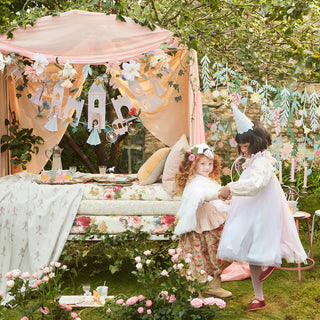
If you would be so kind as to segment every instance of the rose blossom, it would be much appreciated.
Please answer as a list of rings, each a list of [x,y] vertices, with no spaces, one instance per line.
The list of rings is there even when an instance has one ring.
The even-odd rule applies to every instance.
[[[227,303],[223,300],[218,298],[214,298],[214,301],[217,306],[222,309],[223,308],[225,308],[226,304]]]
[[[34,279],[38,278],[38,272],[36,272],[32,274],[32,276]]]
[[[209,282],[213,280],[213,278],[210,274],[207,278],[207,279]]]
[[[137,263],[136,266],[137,269],[142,269],[143,267],[141,263]]]
[[[130,297],[126,302],[127,305],[132,305],[138,302],[138,297],[136,296],[132,296],[134,297]]]
[[[43,308],[41,307],[37,310],[40,312],[44,314],[49,314],[50,311],[49,310],[47,307]]]
[[[109,307],[106,311],[107,313],[111,313],[111,309]]]
[[[33,289],[36,289],[38,287],[37,283],[33,283],[32,286]]]
[[[55,275],[56,274],[52,272],[49,274],[49,278],[53,278]]]
[[[48,282],[49,281],[49,277],[48,276],[44,276],[42,280],[44,282]]]
[[[177,266],[180,271],[182,269],[184,265],[181,263],[180,262]]]
[[[176,250],[176,251],[179,256],[182,251],[182,249],[178,247]]]
[[[198,298],[195,298],[191,300],[190,304],[195,308],[201,308],[203,304],[202,300]]]
[[[60,267],[61,265],[61,263],[59,262],[55,262],[55,267]]]
[[[7,272],[5,275],[5,276],[7,279],[11,279],[12,277],[12,272],[10,271],[11,272]]]
[[[174,255],[175,253],[175,249],[169,249],[168,251],[169,255]]]
[[[14,278],[18,278],[21,274],[21,271],[18,269],[16,269],[12,271],[12,275]]]
[[[7,280],[7,286],[11,288],[12,287],[14,286],[14,281],[13,280],[9,280],[8,282]]]
[[[171,258],[172,261],[175,262],[178,260],[179,256],[178,254],[174,254]]]
[[[152,305],[152,301],[151,300],[147,300],[146,303],[146,307],[150,307]]]
[[[46,274],[50,272],[50,271],[49,267],[46,267],[43,269],[43,273]]]
[[[25,279],[29,279],[31,275],[30,274],[29,272],[24,272],[22,275],[23,278]]]
[[[135,261],[138,263],[142,262],[141,261],[141,257],[140,256],[136,256],[138,257],[135,257]]]
[[[170,295],[169,300],[168,302],[171,303],[173,303],[176,299],[175,295]]]
[[[192,258],[192,254],[191,253],[187,253],[186,256],[191,259]]]
[[[3,297],[4,296],[4,292],[0,291],[0,297]],[[149,300],[148,299],[148,301],[149,301]]]
[[[143,313],[144,309],[143,307],[139,307],[138,309],[138,313],[141,314]]]
[[[191,259],[190,258],[186,258],[185,261],[187,263],[191,263]]]
[[[152,260],[147,259],[146,262],[147,265],[149,265],[151,261]]]
[[[74,312],[73,312],[69,315],[73,318],[77,318],[78,316],[78,314]]]
[[[189,161],[192,162],[196,159],[196,156],[194,154],[190,154],[188,158]]]
[[[149,254],[150,256],[151,252],[150,250],[146,250],[145,252],[144,250],[144,255],[148,256]]]
[[[151,310],[149,308],[147,311],[148,316],[149,315],[151,314]]]
[[[67,266],[65,264],[64,266],[63,264],[62,269],[67,270]]]
[[[160,297],[163,299],[167,299],[168,297],[168,292],[166,291],[161,291],[160,293]]]
[[[214,305],[215,303],[215,298],[211,297],[207,297],[209,298],[205,298],[203,301],[204,305]]]
[[[123,299],[118,299],[116,302],[116,304],[121,305],[125,302],[124,301]]]
[[[29,320],[29,318],[25,316],[24,317],[19,320]]]
[[[165,270],[164,269],[161,273],[162,276],[168,276],[168,272]]]

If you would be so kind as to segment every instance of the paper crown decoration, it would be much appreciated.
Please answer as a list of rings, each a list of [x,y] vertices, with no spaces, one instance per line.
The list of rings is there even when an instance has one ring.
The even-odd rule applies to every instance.
[[[232,103],[231,106],[233,111],[233,115],[236,123],[237,128],[237,132],[240,134],[244,133],[253,128],[254,125],[250,119],[238,109],[236,105]]]
[[[187,151],[185,154],[185,155],[191,162],[195,160],[195,156],[201,154],[203,154],[210,159],[214,159],[214,153],[213,151],[207,144],[203,143],[194,146],[187,150]]]

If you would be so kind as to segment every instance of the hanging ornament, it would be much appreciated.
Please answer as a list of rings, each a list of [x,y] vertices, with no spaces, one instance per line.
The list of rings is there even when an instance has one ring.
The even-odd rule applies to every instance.
[[[117,141],[118,136],[116,132],[112,130],[111,130],[107,132],[106,135],[106,140],[111,143],[113,143]]]
[[[139,130],[136,124],[135,123],[131,123],[128,127],[128,135],[132,136],[136,134],[138,131]]]

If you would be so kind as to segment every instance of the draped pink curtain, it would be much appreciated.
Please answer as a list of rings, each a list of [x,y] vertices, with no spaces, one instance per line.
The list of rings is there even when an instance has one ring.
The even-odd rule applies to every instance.
[[[51,62],[56,62],[56,58],[61,63],[68,62],[75,65],[94,64],[102,64],[112,61],[125,62],[140,56],[146,52],[159,49],[161,44],[165,42],[170,46],[176,46],[177,42],[170,31],[157,28],[153,31],[147,27],[143,27],[127,17],[125,23],[115,19],[115,15],[106,15],[102,13],[89,12],[78,10],[73,10],[57,16],[48,16],[38,19],[34,26],[29,26],[25,29],[16,29],[13,39],[7,39],[6,34],[0,35],[0,52],[5,53],[15,52],[19,55],[31,58],[37,53],[43,54]],[[166,103],[153,112],[145,112],[144,124],[154,135],[168,145],[173,143],[184,133],[188,136],[193,144],[204,142],[204,131],[202,123],[202,109],[198,81],[196,61],[192,64],[186,73],[189,77],[184,76],[179,80],[182,94],[182,101],[175,103],[173,89],[167,89]],[[43,130],[44,121],[33,118],[35,107],[25,95],[18,101],[15,96],[15,85],[12,81],[9,85],[10,103],[19,116],[20,122],[34,128],[46,141],[42,149],[51,148],[55,144],[59,142],[65,132],[66,126],[59,128],[58,134]],[[28,171],[36,173],[40,171],[46,159],[39,153],[33,163],[28,166]],[[171,61],[173,72],[181,69],[180,63],[184,63],[188,50],[181,50],[178,54],[178,58]],[[123,85],[121,92],[128,90]],[[196,60],[196,52],[191,54]],[[195,78],[195,85],[191,85]]]

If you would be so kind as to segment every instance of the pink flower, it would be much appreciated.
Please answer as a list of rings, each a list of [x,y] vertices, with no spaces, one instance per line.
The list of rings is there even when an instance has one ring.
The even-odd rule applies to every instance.
[[[25,316],[24,317],[19,320],[29,320],[29,318]]]
[[[91,221],[91,218],[90,217],[82,216],[80,218],[79,216],[76,220],[76,225],[79,226],[83,227],[84,229],[88,227]]]
[[[152,301],[151,300],[147,300],[146,303],[146,307],[151,307],[152,303]]]
[[[50,272],[50,271],[49,267],[46,267],[43,269],[43,273],[46,274]]]
[[[163,299],[167,299],[168,297],[168,292],[166,291],[161,291],[160,293],[160,297]]]
[[[223,175],[227,175],[226,176],[230,175],[231,171],[228,167],[224,167],[222,171]]]
[[[141,314],[143,313],[144,309],[143,307],[139,307],[138,309],[138,313]]]
[[[320,150],[316,150],[315,153],[316,156],[320,156]]]
[[[146,299],[143,295],[139,295],[138,297],[139,301],[142,301]]]
[[[132,107],[129,112],[129,113],[131,116],[135,115],[137,111],[135,107]]]
[[[227,303],[223,300],[218,298],[214,298],[214,301],[217,306],[222,309],[223,308],[225,308],[226,304]]]
[[[38,287],[37,283],[33,283],[32,286],[33,289],[36,289]]]
[[[205,131],[204,135],[205,133],[205,137],[208,137],[209,136],[209,132],[207,131]]]
[[[213,278],[210,274],[207,278],[207,279],[209,282],[213,280]]]
[[[32,274],[32,276],[34,279],[38,278],[38,272],[36,272]]]
[[[237,143],[235,139],[234,138],[230,138],[232,139],[229,139],[229,143],[231,147],[237,147],[238,144]]]
[[[12,277],[13,276],[11,270],[9,273],[8,271],[5,275],[5,276],[7,279],[11,279]]]
[[[180,262],[177,266],[177,267],[180,271],[182,269],[184,265],[181,263]]]
[[[143,268],[143,265],[141,263],[137,263],[136,266],[136,267],[138,270]]]
[[[179,256],[182,251],[182,249],[178,247],[176,250],[176,251]]]
[[[195,298],[191,300],[190,304],[195,308],[201,308],[203,304],[202,300],[198,298]]]
[[[192,262],[190,258],[187,257],[185,260],[186,263],[191,263]]]
[[[175,221],[175,216],[169,215],[164,215],[166,216],[162,216],[160,219],[160,223],[163,224],[168,225],[166,226],[171,226]]]
[[[63,265],[62,268],[63,270],[67,270],[67,266],[65,265]]]
[[[111,313],[111,309],[109,307],[106,311],[107,313]]]
[[[147,259],[145,263],[147,264],[145,265],[149,265],[151,261],[152,260]]]
[[[141,257],[140,256],[136,256],[138,257],[135,257],[135,261],[138,263],[142,262],[141,261]]]
[[[44,282],[48,282],[49,281],[49,277],[48,276],[44,276],[42,280]]]
[[[210,129],[212,125],[212,123],[208,123],[207,122],[206,127]]]
[[[151,252],[150,250],[146,250],[145,252],[144,250],[144,255],[148,256],[149,254],[150,256]]]
[[[149,309],[147,311],[148,316],[149,315],[153,312]]]
[[[296,120],[295,122],[295,126],[298,127],[300,127],[302,125],[302,121],[300,120]]]
[[[205,298],[203,301],[204,305],[214,305],[215,303],[215,298],[211,297],[207,297],[209,298]]]
[[[73,312],[69,315],[73,318],[77,318],[78,316],[78,314],[74,312]]]
[[[42,270],[46,267],[46,266],[42,264],[43,265],[40,265],[39,269]]]
[[[18,269],[16,269],[12,271],[12,275],[14,278],[18,278],[21,274],[21,271]]]
[[[192,254],[189,252],[185,255],[190,259],[192,258]]]
[[[188,158],[189,161],[192,162],[196,159],[196,156],[194,154],[190,154]]]
[[[121,305],[123,305],[124,301],[123,299],[118,299],[116,302],[116,304]]]
[[[49,278],[53,278],[55,275],[56,274],[52,272],[49,274]]]
[[[139,228],[141,224],[141,218],[137,216],[129,216],[127,219],[129,226],[133,226],[134,227]]]
[[[187,149],[186,153],[187,152],[189,154],[191,154],[191,149]]]
[[[42,284],[42,280],[40,279],[39,279],[35,282],[37,285],[41,285]]]
[[[13,287],[15,283],[14,282],[13,280],[9,280],[8,282],[7,280],[7,286],[11,288]]]
[[[49,310],[47,307],[43,308],[41,307],[37,310],[40,312],[44,314],[49,314],[50,311]]]
[[[23,278],[25,279],[29,279],[31,275],[30,274],[29,272],[24,272],[22,275]]]
[[[115,195],[115,194],[112,190],[106,189],[102,191],[103,199],[106,200],[113,200]]]
[[[171,258],[172,262],[176,262],[178,260],[179,256],[178,254],[174,254]]]
[[[130,297],[126,302],[127,305],[132,305],[138,302],[138,297],[134,296],[132,297]]]
[[[169,300],[168,302],[171,303],[173,303],[176,299],[175,295],[170,295]]]
[[[55,262],[55,267],[60,267],[61,265],[61,263],[59,262]]]
[[[4,292],[0,291],[0,297],[3,297],[4,296]],[[148,299],[148,301],[149,301],[149,300]]]
[[[169,249],[168,251],[169,255],[174,255],[175,253],[175,249]]]
[[[165,270],[164,269],[161,273],[162,276],[168,276],[168,272]]]

